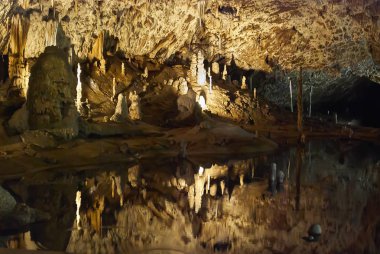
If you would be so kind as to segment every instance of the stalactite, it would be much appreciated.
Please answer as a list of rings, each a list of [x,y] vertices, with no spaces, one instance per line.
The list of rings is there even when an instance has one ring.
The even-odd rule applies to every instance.
[[[199,26],[202,27],[202,21],[204,17],[205,11],[205,0],[199,0],[198,3],[198,10],[199,22]]]
[[[22,0],[21,7],[26,10],[27,9],[29,8],[29,4],[30,0]]]
[[[49,20],[46,22],[45,37],[45,47],[52,46],[56,46],[57,44],[57,38],[58,24],[59,23],[54,20]]]
[[[104,32],[100,32],[98,36],[94,42],[92,46],[91,52],[89,55],[89,59],[91,60],[94,58],[100,61],[104,60],[103,52],[104,48]]]
[[[222,75],[222,79],[225,80],[226,80],[227,76],[227,67],[225,64],[224,67]]]
[[[246,78],[247,77],[243,76],[242,79],[241,89],[244,90],[246,90],[247,89]]]
[[[26,44],[29,27],[30,23],[28,18],[21,15],[22,14],[17,14],[12,17],[11,22],[10,35],[9,50],[11,55],[16,55],[22,58],[24,57],[24,52]]]
[[[209,83],[209,94],[213,93],[212,92],[212,78],[211,74],[210,67],[208,69]]]
[[[120,206],[122,207],[124,203],[123,194],[122,188],[121,185],[121,178],[120,176],[116,176],[115,179],[116,190],[118,195],[119,195],[120,202]]]
[[[240,185],[241,187],[244,186],[244,174],[240,174],[239,178],[240,180]]]
[[[77,16],[78,12],[78,0],[75,0],[75,13]]]

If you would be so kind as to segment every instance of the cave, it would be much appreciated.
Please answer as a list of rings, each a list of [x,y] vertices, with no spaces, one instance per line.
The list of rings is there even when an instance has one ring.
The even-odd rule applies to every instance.
[[[313,1],[295,0],[270,1],[266,0],[148,0],[102,1],[64,0],[13,0],[0,3],[0,253],[242,253],[379,253],[380,247],[380,173],[380,0]]]
[[[8,69],[8,56],[6,55],[1,55],[0,60],[0,81],[1,83],[5,83],[5,81],[9,78]]]

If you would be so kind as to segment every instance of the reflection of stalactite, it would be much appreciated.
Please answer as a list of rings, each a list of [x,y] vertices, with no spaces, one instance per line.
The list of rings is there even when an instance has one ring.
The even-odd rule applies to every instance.
[[[99,233],[101,230],[102,225],[102,221],[101,216],[104,209],[104,196],[98,197],[100,196],[96,196],[92,208],[88,210],[87,214],[90,219],[91,223],[91,225],[95,231]]]
[[[195,198],[195,189],[194,185],[191,185],[189,188],[188,197],[189,201],[189,205],[190,209],[193,209],[194,208]]]
[[[77,205],[76,214],[76,220],[77,228],[80,228],[80,215],[81,199],[81,192],[79,191],[77,191],[76,196],[76,207]]]
[[[201,207],[202,203],[202,197],[204,193],[204,187],[206,179],[206,177],[204,176],[200,176],[196,174],[195,176],[194,174],[195,184],[195,212],[198,213]]]
[[[120,206],[123,206],[124,201],[123,198],[123,193],[121,185],[121,178],[120,176],[116,176],[115,179],[116,189],[117,193],[119,196],[120,202]]]
[[[45,37],[45,47],[52,46],[56,46],[57,44],[57,36],[58,24],[57,22],[53,20],[50,20],[46,22]]]

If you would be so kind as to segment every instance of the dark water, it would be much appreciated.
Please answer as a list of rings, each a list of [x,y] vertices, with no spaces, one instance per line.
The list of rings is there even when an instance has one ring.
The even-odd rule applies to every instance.
[[[44,172],[20,179],[8,180],[2,184],[22,203],[49,213],[51,220],[37,223],[21,228],[3,230],[0,242],[1,247],[99,253],[207,253],[217,251],[228,253],[377,253],[380,246],[379,181],[380,155],[378,146],[362,142],[325,140],[311,142],[302,147],[283,147],[274,153],[237,158],[189,158],[185,160],[176,158],[146,160],[137,165],[120,165],[79,172]],[[311,224],[319,224],[323,230],[318,242],[305,241]],[[80,219],[79,228],[76,222],[76,200],[77,190],[81,193]],[[190,191],[196,198],[202,196],[197,209],[197,200],[191,202]],[[198,173],[200,166],[205,169],[201,177]],[[197,186],[203,186],[203,195],[199,195],[201,191]]]

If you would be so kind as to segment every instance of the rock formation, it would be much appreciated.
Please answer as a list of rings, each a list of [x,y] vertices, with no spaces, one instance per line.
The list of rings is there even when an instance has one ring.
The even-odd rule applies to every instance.
[[[130,119],[135,120],[141,120],[142,116],[141,113],[140,102],[140,98],[138,94],[137,94],[135,90],[134,92],[129,94],[129,99],[131,103],[130,107],[129,108],[129,115]]]
[[[203,86],[206,82],[206,71],[204,67],[204,59],[203,55],[201,51],[198,52],[197,63],[197,82],[199,86]]]
[[[124,121],[128,119],[128,108],[126,99],[124,95],[120,93],[118,96],[117,104],[113,116],[109,119],[112,121],[119,122]]]
[[[77,119],[78,117],[75,105],[75,95],[76,79],[67,60],[67,55],[62,51],[55,47],[48,47],[33,66],[31,70],[31,74],[29,82],[28,97],[26,104],[29,116],[29,127],[32,129],[62,129],[71,130],[73,136],[77,135],[78,129]]]

